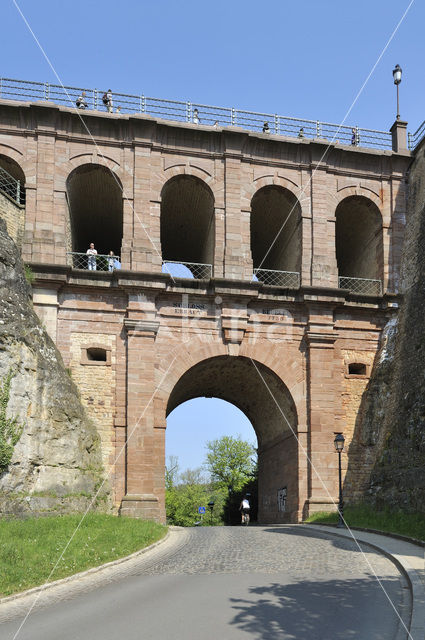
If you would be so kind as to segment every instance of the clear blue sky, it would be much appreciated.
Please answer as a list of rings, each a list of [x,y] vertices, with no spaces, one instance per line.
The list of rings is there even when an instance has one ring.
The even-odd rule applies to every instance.
[[[225,106],[338,123],[342,121],[411,0],[297,0],[270,0],[265,4],[248,0],[203,2],[199,0],[120,0],[73,0],[69,2],[54,0],[18,0],[18,4],[64,85],[89,87]],[[347,124],[388,131],[396,116],[396,96],[391,73],[396,62],[404,69],[400,90],[401,117],[409,121],[409,130],[414,131],[425,118],[424,30],[425,2],[415,0],[347,119]],[[199,466],[204,457],[204,443],[225,433],[239,434],[253,441],[253,429],[238,410],[216,400],[195,400],[176,409],[169,418],[166,453],[179,455],[182,468]],[[1,76],[5,77],[57,83],[57,79],[11,0],[1,0],[2,36],[0,42]]]
[[[16,0],[64,84],[103,88],[164,98],[190,100],[215,105],[230,106],[338,123],[342,120],[411,0],[297,0],[270,0],[265,4],[248,0],[203,2],[198,0],[121,0],[74,0],[67,2],[52,0]],[[385,53],[348,119],[349,124],[387,130],[395,117],[395,92],[391,71],[397,62],[405,71],[401,88],[401,114],[415,130],[425,117],[424,45],[425,2],[415,0],[406,18]],[[41,53],[11,0],[2,0],[2,36],[0,44],[1,76],[55,82],[56,78]]]

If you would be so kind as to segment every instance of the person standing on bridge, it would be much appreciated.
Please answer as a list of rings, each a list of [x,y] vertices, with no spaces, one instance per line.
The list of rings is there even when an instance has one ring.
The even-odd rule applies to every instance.
[[[88,256],[88,269],[91,270],[96,270],[96,261],[97,251],[94,246],[94,243],[90,243],[90,246],[86,253]]]
[[[107,109],[109,113],[113,113],[113,107],[112,94],[111,89],[107,89],[109,90],[103,94],[102,101],[103,103]]]
[[[77,98],[76,103],[77,108],[82,109],[86,109],[88,105],[87,104],[85,91],[82,91],[81,95]]]

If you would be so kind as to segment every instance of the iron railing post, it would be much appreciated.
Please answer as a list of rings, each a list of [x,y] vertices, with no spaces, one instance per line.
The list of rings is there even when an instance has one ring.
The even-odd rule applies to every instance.
[[[321,136],[321,129],[320,122],[318,121],[316,121],[316,138],[320,138]]]
[[[96,89],[94,89],[93,94],[93,102],[94,110],[97,110],[98,108],[98,90]]]
[[[191,107],[191,103],[188,101],[186,104],[186,114],[187,122],[191,122],[192,118]]]
[[[231,108],[231,125],[234,126],[236,122],[235,113],[235,109],[233,108]]]
[[[274,124],[275,134],[278,134],[279,132],[278,120],[278,116],[279,115],[275,114],[274,119]]]
[[[46,82],[44,86],[45,98],[46,101],[48,101],[49,97],[49,83]]]

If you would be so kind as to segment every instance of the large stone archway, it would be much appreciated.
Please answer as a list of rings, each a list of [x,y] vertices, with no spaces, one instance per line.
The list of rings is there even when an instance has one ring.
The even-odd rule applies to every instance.
[[[297,522],[299,508],[297,420],[295,404],[289,391],[280,378],[266,366],[250,358],[239,356],[217,356],[203,360],[192,367],[181,376],[169,395],[166,411],[167,415],[183,402],[200,396],[220,398],[234,404],[248,417],[257,435],[258,449],[259,494],[258,499],[259,508],[258,519],[263,522]],[[283,489],[286,496],[285,508],[279,498]]]

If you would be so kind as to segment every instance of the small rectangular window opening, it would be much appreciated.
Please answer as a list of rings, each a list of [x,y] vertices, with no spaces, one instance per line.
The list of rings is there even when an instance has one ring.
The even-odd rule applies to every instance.
[[[351,375],[366,375],[366,364],[362,363],[350,363],[348,366],[348,373]]]
[[[95,361],[106,362],[107,360],[107,354],[106,349],[105,349],[94,347],[90,348],[87,348],[87,360],[91,361]]]

